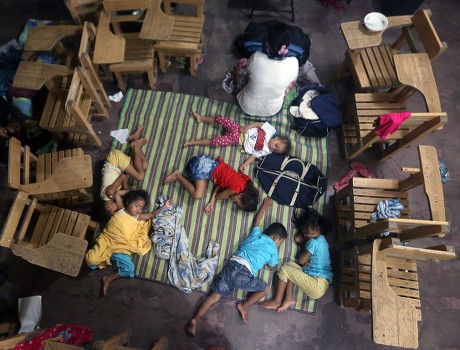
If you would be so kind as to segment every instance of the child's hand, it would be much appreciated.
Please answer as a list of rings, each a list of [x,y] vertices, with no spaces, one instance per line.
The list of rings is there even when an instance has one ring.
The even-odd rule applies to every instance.
[[[239,171],[242,173],[244,173],[245,169],[246,166],[243,164],[239,167]]]
[[[209,202],[206,206],[204,210],[204,211],[206,214],[210,214],[214,209],[214,202]]]
[[[173,203],[172,199],[168,199],[162,207],[162,209],[166,209],[172,207],[174,203]]]

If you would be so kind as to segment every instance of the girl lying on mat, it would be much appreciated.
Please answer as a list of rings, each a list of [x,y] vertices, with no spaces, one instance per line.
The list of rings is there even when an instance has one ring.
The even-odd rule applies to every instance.
[[[331,264],[328,244],[321,232],[326,233],[330,230],[330,226],[322,216],[313,209],[308,208],[303,211],[301,215],[292,218],[298,232],[295,237],[295,243],[305,246],[305,250],[299,257],[296,262],[289,261],[282,265],[278,273],[279,278],[275,298],[264,302],[262,306],[269,309],[275,309],[279,312],[285,311],[290,307],[295,305],[295,300],[293,297],[293,289],[295,284],[306,293],[311,299],[318,299],[323,296],[332,280]]]
[[[195,112],[192,112],[197,122],[222,125],[225,130],[224,135],[209,139],[190,140],[183,145],[184,148],[196,145],[215,146],[242,145],[245,152],[251,154],[246,161],[240,166],[239,170],[243,173],[246,167],[250,164],[257,158],[261,158],[271,153],[290,154],[291,142],[287,137],[281,136],[275,136],[276,132],[275,128],[267,122],[254,122],[245,127],[239,125],[233,121],[222,116],[202,116]]]
[[[102,171],[102,176],[100,196],[104,203],[104,207],[110,216],[123,207],[121,198],[128,190],[128,179],[131,177],[139,181],[144,180],[145,172],[148,163],[144,154],[140,148],[147,143],[147,140],[141,136],[143,128],[141,125],[137,131],[128,137],[133,154],[132,158],[116,148],[107,154]]]
[[[124,207],[113,214],[111,218],[103,230],[97,238],[95,244],[86,254],[86,262],[92,269],[103,268],[114,263],[117,269],[114,274],[102,277],[102,296],[106,296],[108,288],[111,282],[121,277],[134,278],[134,265],[130,258],[133,253],[141,255],[145,255],[151,248],[151,241],[148,235],[151,223],[150,219],[156,216],[159,211],[169,207],[173,204],[170,199],[160,208],[155,210],[151,213],[143,213],[144,208],[148,202],[148,195],[146,191],[142,190],[134,190],[127,193],[123,198]]]
[[[210,156],[204,155],[191,157],[186,167],[186,171],[187,175],[192,181],[183,176],[179,170],[176,170],[164,179],[165,184],[171,183],[178,181],[194,199],[201,199],[206,191],[208,181],[211,180],[215,185],[210,199],[204,210],[208,214],[214,210],[214,204],[217,199],[225,199],[230,198],[241,209],[248,212],[253,212],[257,209],[257,205],[259,200],[259,191],[255,188],[253,183],[249,177],[234,170],[219,157],[215,159]]]

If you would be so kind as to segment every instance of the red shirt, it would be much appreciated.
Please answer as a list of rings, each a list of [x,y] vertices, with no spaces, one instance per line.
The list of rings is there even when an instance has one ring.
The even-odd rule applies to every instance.
[[[233,169],[223,161],[221,157],[218,157],[217,160],[220,164],[216,167],[212,175],[212,181],[217,185],[223,188],[229,188],[237,194],[242,192],[245,187],[247,182],[251,180],[247,175],[238,172]]]

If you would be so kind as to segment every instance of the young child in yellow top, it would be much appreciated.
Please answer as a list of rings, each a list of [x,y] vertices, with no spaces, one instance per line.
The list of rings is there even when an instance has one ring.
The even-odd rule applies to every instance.
[[[168,201],[160,208],[155,210],[151,213],[143,213],[144,208],[148,203],[148,194],[143,190],[135,190],[127,192],[123,198],[124,207],[113,214],[111,218],[103,230],[97,238],[95,243],[91,249],[86,253],[86,262],[92,269],[103,268],[113,263],[117,266],[117,271],[111,275],[102,277],[102,296],[106,296],[110,283],[121,277],[134,278],[134,265],[131,259],[131,254],[145,255],[151,248],[151,241],[148,235],[151,224],[151,219],[160,211],[171,206],[173,201]]]
[[[183,147],[190,147],[195,145],[214,146],[242,145],[245,152],[250,155],[238,170],[243,173],[247,166],[253,162],[257,158],[261,158],[271,153],[290,154],[291,142],[287,137],[277,135],[275,137],[276,132],[275,128],[267,122],[254,122],[245,127],[241,126],[229,119],[222,116],[202,116],[195,112],[192,112],[197,122],[222,125],[225,131],[224,135],[209,139],[193,139],[185,143]]]

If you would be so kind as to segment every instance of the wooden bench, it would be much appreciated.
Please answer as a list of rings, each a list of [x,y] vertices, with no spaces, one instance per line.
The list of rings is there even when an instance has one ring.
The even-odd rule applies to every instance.
[[[367,178],[353,178],[348,186],[335,194],[335,202],[339,227],[339,239],[343,241],[359,240],[367,238],[373,238],[384,232],[390,232],[397,235],[401,240],[405,241],[430,236],[443,236],[450,231],[450,224],[446,220],[443,191],[439,169],[436,147],[420,145],[418,149],[420,168],[403,168],[403,171],[411,173],[409,177],[402,180]],[[431,219],[414,219],[410,215],[408,190],[422,185],[428,200]],[[371,215],[376,209],[376,205],[383,200],[398,199],[405,208],[401,212],[401,218],[380,219],[376,221],[371,221]]]
[[[44,205],[39,203],[36,198],[30,198],[26,192],[18,192],[11,207],[0,237],[0,246],[10,248],[14,254],[23,258],[33,264],[72,276],[78,276],[86,251],[88,243],[84,238],[88,229],[97,230],[97,225],[88,215],[50,205]]]

